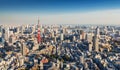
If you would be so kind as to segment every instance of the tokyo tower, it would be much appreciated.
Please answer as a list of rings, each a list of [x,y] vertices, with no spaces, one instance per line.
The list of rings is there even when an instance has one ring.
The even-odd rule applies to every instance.
[[[42,43],[41,42],[41,38],[40,29],[39,18],[38,21],[38,26],[37,24],[38,28],[37,37],[38,44]]]

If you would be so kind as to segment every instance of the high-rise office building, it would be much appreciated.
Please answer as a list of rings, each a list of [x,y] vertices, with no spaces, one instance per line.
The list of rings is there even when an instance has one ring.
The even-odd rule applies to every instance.
[[[52,38],[56,37],[55,36],[54,30],[52,33]]]
[[[99,27],[97,27],[95,31],[95,34],[93,38],[93,45],[96,52],[100,51],[99,50]]]
[[[92,44],[92,42],[93,38],[92,33],[87,33],[86,36],[86,38],[89,44],[88,50],[91,51],[92,51],[93,42]]]
[[[57,41],[57,37],[55,35],[54,40],[55,44]]]
[[[120,31],[116,31],[116,34],[119,35],[120,35]]]
[[[2,33],[2,30],[3,26],[1,24],[0,29],[0,33]]]
[[[17,34],[19,34],[20,33],[19,28],[18,26],[16,29],[15,29]]]
[[[18,57],[19,66],[20,66],[24,65],[24,57]]]
[[[6,32],[4,28],[2,28],[2,36],[1,36],[5,41],[5,32]]]
[[[13,40],[11,35],[9,38],[9,43],[13,43]]]
[[[64,35],[66,32],[67,34],[67,28],[63,27],[62,31]]]
[[[85,39],[85,32],[82,30],[80,30],[80,39]]]
[[[105,36],[108,32],[107,27],[105,25],[104,30]]]
[[[25,55],[25,47],[26,47],[25,43],[22,43],[21,49],[22,47],[21,51],[22,55]]]
[[[80,55],[80,61],[83,65],[84,63],[84,56],[85,56],[83,52],[81,57]]]
[[[115,32],[114,28],[113,27],[111,28],[113,33]]]
[[[32,30],[32,34],[34,34],[34,33],[36,29],[35,30],[35,25],[33,25]]]
[[[3,31],[3,27],[1,25],[0,27],[0,37],[2,37]]]
[[[26,43],[23,41],[21,41],[21,51],[22,55],[26,55],[29,51],[27,47],[26,48]]]
[[[87,33],[86,35],[86,39],[88,42],[92,42],[92,37],[93,39],[92,33]]]
[[[73,36],[73,41],[76,41],[76,36]]]
[[[60,40],[63,41],[64,40],[64,36],[62,32],[60,35]]]
[[[89,48],[88,49],[90,53],[92,50],[93,44],[91,41],[89,44]]]
[[[80,33],[79,37],[80,41],[82,39],[82,35]]]
[[[21,36],[23,32],[23,30],[22,32],[23,28],[24,27],[20,26],[19,29]]]
[[[5,30],[5,35],[4,33],[5,37],[4,35],[5,40],[8,40],[9,38],[9,28],[6,27]]]

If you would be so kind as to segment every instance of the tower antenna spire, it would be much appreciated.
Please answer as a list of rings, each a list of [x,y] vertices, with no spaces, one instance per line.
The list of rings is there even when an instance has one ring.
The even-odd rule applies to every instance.
[[[38,16],[38,18],[38,25],[40,21],[39,18]]]

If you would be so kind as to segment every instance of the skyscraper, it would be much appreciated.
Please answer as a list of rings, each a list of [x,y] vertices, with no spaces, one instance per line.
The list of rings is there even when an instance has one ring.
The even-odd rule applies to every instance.
[[[95,34],[93,40],[93,45],[96,52],[100,51],[99,50],[99,27],[97,27],[95,31]]]
[[[73,36],[73,41],[76,41],[76,36]]]
[[[62,41],[64,40],[64,36],[62,32],[60,35],[61,42]]]
[[[83,30],[80,30],[80,39],[85,39],[85,34]]]
[[[105,25],[104,30],[105,35],[106,35],[108,31],[106,26]]]
[[[26,55],[28,52],[28,50],[26,46],[26,42],[25,44],[23,40],[21,43],[21,51],[22,55]]]
[[[114,28],[113,27],[111,28],[113,33],[115,32]]]
[[[0,27],[0,33],[2,33],[2,24]]]
[[[55,36],[54,39],[55,44],[57,41],[56,39],[58,38]]]
[[[7,40],[8,40],[9,36],[9,28],[5,27],[5,32],[3,33],[4,35],[4,39]]]
[[[92,33],[87,33],[86,36],[87,40],[89,44],[88,50],[91,51],[92,51],[92,45],[93,47],[92,41],[92,37],[93,39]]]
[[[24,55],[25,55],[25,43],[22,42],[22,39],[21,42],[21,54]]]
[[[55,36],[54,30],[52,33],[52,38],[56,37]]]

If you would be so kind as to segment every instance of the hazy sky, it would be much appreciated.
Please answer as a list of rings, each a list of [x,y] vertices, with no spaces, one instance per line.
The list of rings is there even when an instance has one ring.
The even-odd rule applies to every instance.
[[[119,25],[120,23],[120,19],[119,21],[120,15],[120,0],[0,0],[0,24],[33,24],[37,23],[37,21],[38,17],[39,17],[41,24],[100,24],[102,25],[107,24],[114,25]]]

